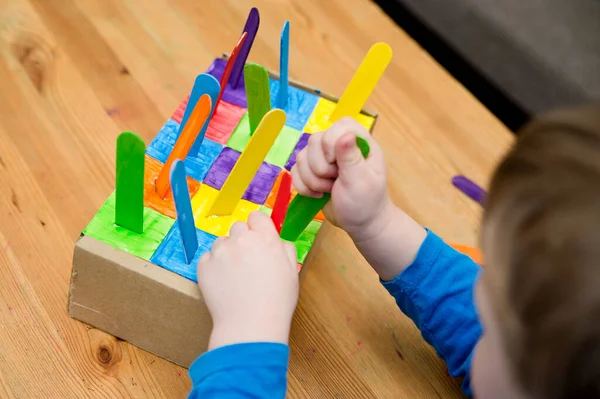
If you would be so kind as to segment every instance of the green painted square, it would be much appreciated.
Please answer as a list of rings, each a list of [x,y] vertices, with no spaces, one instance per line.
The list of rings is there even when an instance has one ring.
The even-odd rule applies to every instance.
[[[272,209],[267,207],[267,206],[262,205],[260,208],[260,211],[267,214],[269,216],[271,216],[272,212]]]
[[[315,220],[311,221],[307,227],[293,244],[296,248],[297,252],[297,262],[303,264],[315,240],[317,234],[322,224],[322,222]],[[273,210],[263,205],[259,210],[270,216]]]
[[[265,161],[274,165],[284,168],[302,134],[301,132],[286,125],[285,124],[266,157]]]
[[[83,234],[93,237],[120,250],[124,251],[145,260],[149,260],[165,237],[175,221],[149,208],[144,207],[143,226],[144,232],[141,234],[135,233],[127,229],[114,224],[115,202],[115,192],[113,192],[88,225],[83,232]]]
[[[294,149],[299,140],[302,133],[294,128],[285,125],[281,131],[267,155],[264,161],[273,165],[284,168]],[[243,151],[251,137],[248,117],[248,113],[245,113],[229,140],[227,146],[239,152]]]
[[[249,119],[247,111],[242,117],[240,121],[227,142],[227,146],[239,152],[243,152],[250,138],[250,134]]]
[[[306,228],[294,243],[297,250],[297,258],[298,262],[303,264],[315,240],[317,234],[322,224],[320,221],[312,220]]]

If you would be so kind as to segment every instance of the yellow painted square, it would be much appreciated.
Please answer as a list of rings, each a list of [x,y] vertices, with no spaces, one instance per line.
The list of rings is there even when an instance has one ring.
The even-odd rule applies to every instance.
[[[218,216],[206,216],[212,204],[218,195],[219,191],[208,185],[202,184],[192,199],[192,209],[194,214],[195,226],[199,229],[216,236],[228,236],[231,226],[238,221],[246,222],[250,213],[260,209],[260,205],[242,199],[239,201],[231,215],[216,217]]]
[[[337,103],[324,98],[320,98],[303,131],[310,134],[323,131],[330,127],[331,123],[329,119],[335,108]],[[374,122],[374,118],[361,113],[354,118],[364,126],[369,132]]]

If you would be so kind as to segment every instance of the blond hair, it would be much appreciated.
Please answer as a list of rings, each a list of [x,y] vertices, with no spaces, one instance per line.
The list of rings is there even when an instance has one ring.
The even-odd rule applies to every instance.
[[[493,311],[502,331],[501,336],[515,377],[525,391],[535,398],[600,398],[600,106],[596,105],[583,109],[554,113],[531,123],[520,133],[514,146],[499,166],[493,178],[484,216],[483,244],[487,265],[484,281],[490,294]]]

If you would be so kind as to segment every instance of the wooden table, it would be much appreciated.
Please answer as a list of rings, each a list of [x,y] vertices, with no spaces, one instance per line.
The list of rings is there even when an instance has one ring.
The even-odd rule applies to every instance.
[[[66,309],[73,245],[79,234],[114,187],[115,137],[123,130],[135,131],[149,142],[191,87],[194,77],[224,51],[232,50],[252,4],[261,9],[261,26],[250,59],[277,69],[280,26],[289,17],[292,29],[291,77],[339,96],[369,47],[376,41],[386,41],[393,46],[394,59],[367,106],[381,114],[375,134],[386,153],[392,198],[408,212],[448,240],[476,245],[480,208],[451,187],[450,177],[460,172],[485,185],[495,162],[511,143],[511,135],[501,124],[372,3],[366,0],[151,0],[0,0],[0,398],[81,397],[185,397],[191,386],[185,370],[68,317]],[[289,396],[295,398],[404,398],[461,397],[458,383],[447,377],[444,366],[413,325],[399,310],[344,233],[325,225],[323,241],[304,283],[292,333]]]

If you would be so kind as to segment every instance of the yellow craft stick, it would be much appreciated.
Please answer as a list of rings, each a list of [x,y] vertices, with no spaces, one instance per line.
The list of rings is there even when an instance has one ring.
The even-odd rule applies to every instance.
[[[345,116],[349,116],[353,117],[359,114],[391,60],[392,56],[392,51],[390,46],[385,43],[376,43],[371,48],[367,54],[344,92],[330,118],[330,122],[335,122]]]
[[[246,189],[254,177],[285,123],[286,119],[286,115],[284,111],[280,109],[274,109],[265,114],[261,121],[232,170],[212,205],[207,215],[226,216],[231,214],[242,197]]]

